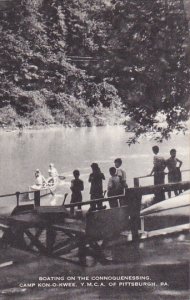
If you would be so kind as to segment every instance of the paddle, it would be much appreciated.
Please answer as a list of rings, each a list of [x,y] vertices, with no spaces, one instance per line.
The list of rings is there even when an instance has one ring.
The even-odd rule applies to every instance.
[[[52,196],[53,195],[54,197],[55,194],[51,189],[50,187],[49,190]]]
[[[63,206],[64,206],[66,199],[68,195],[68,193],[65,193],[64,198],[62,205]]]
[[[60,180],[65,180],[66,178],[63,174],[59,174],[58,177]]]

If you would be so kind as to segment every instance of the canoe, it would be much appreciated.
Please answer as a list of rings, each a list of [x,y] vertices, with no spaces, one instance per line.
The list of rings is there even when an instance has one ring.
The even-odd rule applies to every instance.
[[[145,223],[145,230],[154,230],[163,228],[168,227],[180,225],[184,224],[189,223],[190,207],[190,189],[179,195],[160,202],[150,206],[148,208],[141,210],[141,218],[143,218]]]
[[[59,183],[59,180],[55,180],[54,182],[50,181],[45,185],[43,186],[33,185],[29,187],[29,193],[24,194],[22,198],[22,201],[33,201],[34,199],[34,193],[32,193],[30,192],[40,191],[40,197],[44,197],[50,195],[52,195],[55,191]]]

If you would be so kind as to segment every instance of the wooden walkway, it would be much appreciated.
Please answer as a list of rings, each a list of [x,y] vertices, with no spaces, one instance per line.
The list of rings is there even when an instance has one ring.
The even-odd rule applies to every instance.
[[[25,205],[21,205],[19,199],[20,193],[15,193],[17,202],[17,205],[10,216],[6,219],[4,223],[0,224],[0,229],[4,231],[3,242],[22,249],[38,252],[45,255],[49,255],[58,257],[63,256],[74,249],[78,249],[78,256],[83,263],[88,255],[95,256],[99,261],[104,261],[103,248],[111,241],[118,238],[122,232],[131,230],[132,234],[133,240],[137,239],[140,222],[140,218],[141,200],[143,195],[152,194],[161,191],[165,192],[177,190],[185,190],[190,189],[190,181],[184,181],[179,183],[175,183],[152,186],[135,187],[126,189],[125,195],[122,195],[94,200],[91,200],[80,203],[74,203],[55,207],[51,206],[40,206],[40,191],[34,191],[34,204]],[[80,219],[70,214],[70,207],[76,209],[79,204],[83,207],[93,203],[107,203],[109,207],[110,201],[116,201],[118,207],[88,212],[87,214],[78,216]],[[159,234],[162,235],[164,231],[160,231],[147,234],[145,232],[140,238],[146,235],[146,238],[155,237]],[[185,230],[181,227],[174,227],[173,230]],[[168,230],[168,234],[173,233]]]

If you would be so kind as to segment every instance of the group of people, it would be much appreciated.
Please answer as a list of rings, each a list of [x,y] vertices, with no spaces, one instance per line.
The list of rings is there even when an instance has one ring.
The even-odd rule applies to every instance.
[[[173,183],[181,181],[181,175],[180,168],[183,162],[176,157],[176,149],[170,149],[170,157],[167,159],[159,155],[159,146],[153,146],[152,150],[154,154],[153,161],[153,167],[150,176],[154,175],[154,185],[165,184],[165,168],[168,167],[168,182]],[[107,190],[107,196],[113,198],[109,200],[109,204],[111,208],[118,207],[118,200],[113,196],[123,195],[126,188],[128,187],[126,181],[126,172],[121,168],[122,164],[121,158],[116,158],[114,162],[114,166],[109,168],[110,177],[108,181]],[[105,180],[105,177],[97,163],[92,163],[91,166],[92,171],[90,175],[88,180],[91,185],[90,188],[90,200],[100,199],[104,197],[103,184],[103,180]],[[71,197],[71,203],[75,203],[82,202],[82,192],[84,189],[84,182],[80,178],[80,174],[79,170],[74,170],[73,173],[74,179],[71,180],[71,186],[70,188],[72,192]],[[48,171],[49,177],[47,181],[41,173],[39,169],[36,170],[35,175],[36,178],[35,183],[36,186],[41,187],[52,184],[53,185],[58,179],[58,173],[53,163],[50,163]],[[90,203],[90,211],[105,209],[106,207],[101,201],[95,202]],[[165,199],[165,195],[164,191],[160,190],[157,192],[155,192],[155,196],[154,203],[161,201]],[[173,192],[177,195],[182,191],[176,190]],[[169,191],[167,196],[171,197],[171,191]],[[74,213],[74,208],[71,208],[71,213]],[[78,209],[81,209],[81,205],[78,205]]]
[[[170,152],[170,157],[167,159],[159,155],[159,148],[158,146],[154,146],[153,145],[152,150],[154,154],[153,161],[153,167],[151,172],[149,176],[154,175],[154,185],[164,184],[165,182],[165,169],[167,166],[168,172],[168,183],[173,183],[180,182],[181,180],[181,173],[180,169],[182,165],[182,161],[177,158],[176,156],[177,152],[176,149],[171,149]],[[155,193],[155,202],[158,202],[162,200],[165,200],[165,195],[164,191],[160,191]],[[181,194],[181,190],[174,190],[176,197],[180,192]],[[167,196],[171,197],[171,191],[169,191]]]
[[[35,186],[40,188],[43,187],[50,185],[54,185],[57,182],[58,178],[58,173],[53,163],[50,163],[49,166],[48,172],[49,176],[48,179],[45,179],[45,178],[42,174],[39,169],[36,169],[35,174]]]
[[[180,169],[182,165],[182,161],[176,157],[177,149],[170,149],[170,157],[167,159],[159,155],[159,146],[153,146],[152,150],[154,154],[153,161],[153,167],[150,176],[154,175],[154,185],[165,184],[165,169],[168,168],[168,183],[175,183],[181,181],[181,173]],[[126,181],[126,175],[125,171],[121,168],[122,164],[121,158],[117,158],[114,162],[115,166],[109,169],[110,177],[108,183],[107,189],[107,193],[108,197],[116,196],[124,194],[125,189],[128,187]],[[91,183],[90,192],[90,200],[100,199],[104,197],[103,186],[103,180],[105,180],[105,177],[97,163],[91,163],[92,172],[89,176],[89,180],[87,180]],[[72,193],[71,198],[71,203],[82,202],[82,192],[84,189],[84,184],[80,178],[80,173],[77,169],[73,172],[74,178],[71,182],[71,189]],[[155,197],[154,202],[156,203],[165,199],[165,192],[161,189],[155,193]],[[90,206],[90,210],[103,209],[107,207],[100,201],[96,203],[92,202]],[[109,204],[111,208],[118,207],[118,200],[114,198],[109,200]],[[182,191],[180,190],[173,190],[176,196]],[[168,197],[171,197],[171,191],[168,191]],[[79,210],[81,207],[79,204]]]
[[[110,177],[108,182],[107,193],[109,197],[124,194],[124,189],[127,188],[126,175],[125,171],[121,168],[122,162],[121,158],[117,158],[114,162],[115,166],[109,169]],[[105,177],[97,163],[92,163],[91,166],[92,172],[89,176],[88,180],[91,185],[90,190],[90,200],[100,199],[104,197],[103,184],[103,180],[105,180]],[[79,178],[80,174],[79,170],[74,170],[73,173],[74,178],[71,182],[71,189],[72,193],[71,198],[71,203],[82,202],[82,192],[84,189],[84,185],[83,181]],[[90,211],[105,209],[107,207],[100,201],[96,203],[92,202],[90,205]],[[111,208],[113,207],[117,207],[118,203],[116,199],[111,199],[109,202]],[[81,208],[80,204],[77,208]],[[73,212],[73,209],[70,210]]]

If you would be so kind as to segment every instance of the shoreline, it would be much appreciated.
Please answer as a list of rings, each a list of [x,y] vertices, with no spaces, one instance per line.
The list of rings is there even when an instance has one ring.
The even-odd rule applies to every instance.
[[[100,125],[82,126],[77,126],[73,124],[64,125],[60,124],[44,125],[26,126],[22,127],[24,128],[19,128],[18,126],[14,126],[0,127],[0,133],[10,133],[14,132],[19,133],[26,132],[34,130],[38,131],[39,130],[50,130],[55,129],[53,130],[60,129],[76,129],[87,128],[102,127],[115,126],[113,127],[119,126],[126,128],[125,127],[127,126],[121,123],[116,123],[114,124],[104,124]],[[133,131],[129,131],[127,132],[131,132]]]

